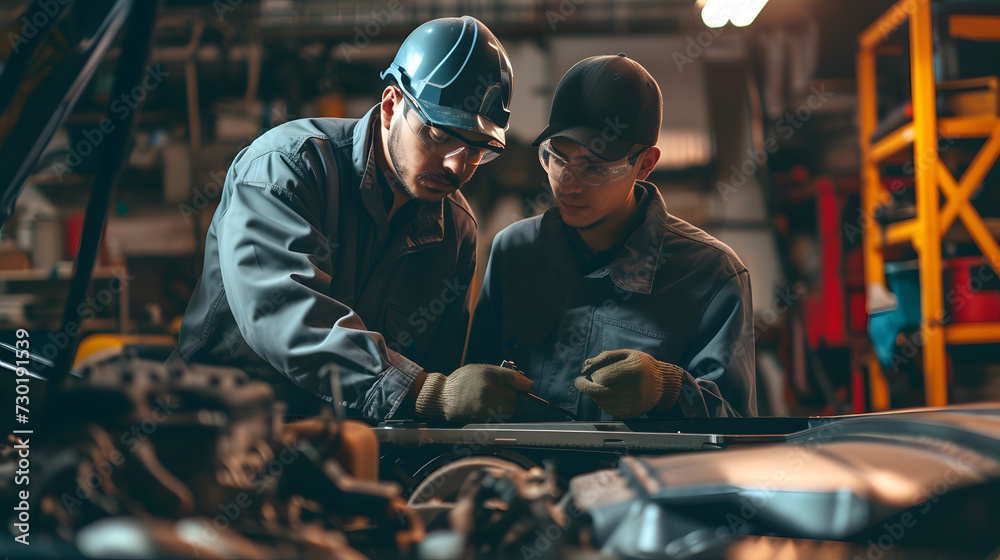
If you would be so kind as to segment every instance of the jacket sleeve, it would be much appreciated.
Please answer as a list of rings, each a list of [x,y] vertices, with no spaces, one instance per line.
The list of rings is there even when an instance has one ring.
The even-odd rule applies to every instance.
[[[700,320],[691,351],[685,353],[686,363],[680,364],[686,372],[677,406],[685,417],[736,417],[757,415],[755,387],[755,357],[752,302],[749,273],[744,269],[727,280],[710,300]]]
[[[502,289],[503,259],[499,244],[501,233],[493,241],[482,286],[473,317],[467,350],[464,363],[482,363],[499,365],[502,358],[501,345],[501,333],[503,317],[503,296]]]
[[[313,175],[296,172],[289,160],[281,153],[273,151],[260,155],[227,177],[224,214],[217,225],[220,265],[226,296],[241,333],[252,350],[296,384],[329,401],[333,392],[329,380],[320,380],[318,371],[329,362],[338,365],[345,404],[353,415],[376,419],[393,417],[422,369],[387,347],[381,334],[367,330],[361,318],[350,308],[327,295],[333,274],[330,242],[321,229],[319,188],[304,178]]]

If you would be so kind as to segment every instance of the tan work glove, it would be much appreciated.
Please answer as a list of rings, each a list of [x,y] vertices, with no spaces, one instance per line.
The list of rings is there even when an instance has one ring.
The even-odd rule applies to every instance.
[[[444,418],[448,420],[465,419],[483,419],[497,413],[511,413],[514,408],[515,391],[524,392],[530,391],[533,383],[530,379],[515,370],[487,364],[467,364],[454,371],[448,377],[438,373],[428,373],[416,399],[416,411],[419,416]]]
[[[676,365],[658,361],[647,354],[637,350],[622,349],[602,352],[597,356],[584,362],[583,376],[575,378],[575,388],[590,396],[601,409],[612,416],[623,418],[639,416],[654,408],[666,411],[675,405],[680,393],[684,370]]]

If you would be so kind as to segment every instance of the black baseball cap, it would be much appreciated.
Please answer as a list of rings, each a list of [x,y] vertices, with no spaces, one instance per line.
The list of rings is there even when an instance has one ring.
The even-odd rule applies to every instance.
[[[577,63],[564,74],[555,91],[548,125],[531,145],[535,147],[548,138],[565,137],[575,141],[586,147],[601,159],[615,161],[627,156],[635,145],[651,146],[656,144],[662,118],[662,96],[657,83],[641,65],[624,54],[589,57]]]

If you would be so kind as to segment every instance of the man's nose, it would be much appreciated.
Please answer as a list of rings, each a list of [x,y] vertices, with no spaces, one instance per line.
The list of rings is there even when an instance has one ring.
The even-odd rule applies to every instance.
[[[583,191],[583,188],[577,180],[575,175],[567,169],[564,169],[560,175],[555,177],[551,177],[553,185],[559,194],[565,193],[566,194],[579,193]]]
[[[464,172],[468,164],[468,150],[464,149],[445,157],[443,163],[445,168],[449,170],[453,174],[460,177],[464,175]]]

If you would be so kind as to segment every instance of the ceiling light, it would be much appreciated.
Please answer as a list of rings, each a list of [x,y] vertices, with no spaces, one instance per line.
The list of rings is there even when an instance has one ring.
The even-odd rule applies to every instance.
[[[722,27],[730,21],[736,26],[743,27],[752,23],[767,2],[767,0],[699,0],[697,4],[702,6],[702,19],[706,26],[713,28]]]

